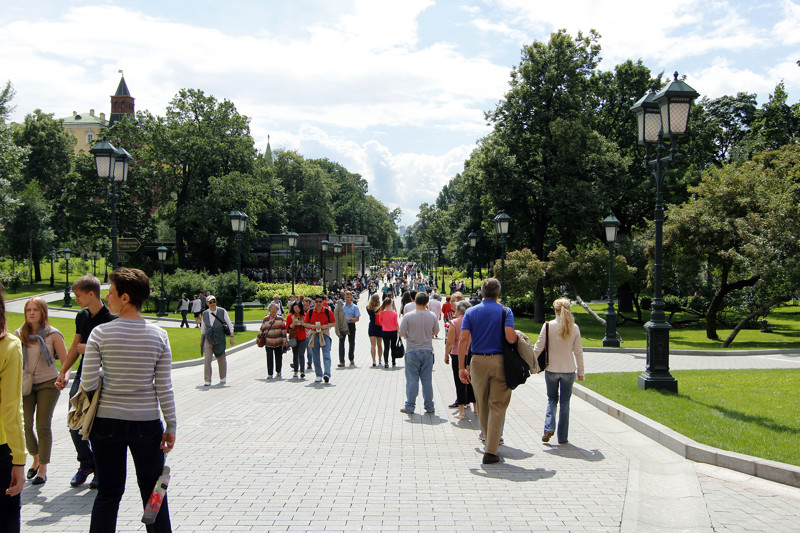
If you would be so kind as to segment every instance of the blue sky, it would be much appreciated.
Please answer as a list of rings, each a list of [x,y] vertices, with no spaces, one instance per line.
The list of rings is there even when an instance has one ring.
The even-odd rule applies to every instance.
[[[674,0],[670,2],[490,0],[468,2],[421,0],[228,1],[162,1],[4,0],[0,20],[0,83],[10,79],[16,90],[14,121],[37,108],[64,117],[93,108],[107,113],[122,68],[138,109],[163,114],[168,102],[180,88],[196,88],[234,102],[240,112],[251,118],[251,131],[261,151],[269,134],[273,148],[294,149],[308,158],[326,157],[367,178],[371,193],[386,204],[403,209],[403,225],[413,222],[420,203],[433,201],[444,183],[460,172],[476,141],[489,132],[483,113],[496,105],[507,89],[510,69],[519,63],[521,47],[536,40],[547,40],[552,31],[563,27],[573,34],[595,28],[601,35],[603,70],[629,59],[641,59],[653,72],[678,70],[704,96],[715,97],[740,91],[755,92],[762,103],[782,79],[794,104],[800,97],[800,0],[726,1]]]

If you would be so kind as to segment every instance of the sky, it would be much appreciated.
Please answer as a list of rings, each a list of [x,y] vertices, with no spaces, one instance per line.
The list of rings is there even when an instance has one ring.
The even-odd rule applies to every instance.
[[[561,27],[574,35],[594,29],[601,35],[601,70],[609,70],[626,59],[640,60],[655,73],[679,71],[701,95],[713,98],[742,91],[755,93],[762,104],[783,79],[792,104],[800,100],[800,0],[673,0],[667,3],[626,0],[478,0],[474,1],[436,0],[228,0],[115,0],[3,0],[0,12],[0,83],[10,80],[15,89],[13,122],[38,108],[60,119],[92,109],[110,114],[110,99],[123,72],[137,109],[161,115],[180,88],[193,88],[234,103],[238,111],[251,119],[251,131],[260,152],[266,148],[268,135],[272,149],[295,150],[306,158],[329,158],[368,180],[369,192],[389,207],[402,209],[401,225],[413,224],[421,202],[434,202],[443,185],[460,172],[478,140],[490,133],[483,114],[495,108],[508,89],[511,69],[519,64],[522,46],[547,39]]]

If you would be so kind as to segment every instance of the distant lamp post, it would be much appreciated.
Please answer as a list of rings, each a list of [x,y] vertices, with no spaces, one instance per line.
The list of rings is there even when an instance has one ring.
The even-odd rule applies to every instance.
[[[325,282],[325,257],[326,259],[328,249],[330,244],[328,240],[322,240],[320,245],[321,251],[320,271],[322,280],[322,293],[324,294],[326,293]]]
[[[468,236],[468,240],[471,251],[470,258],[471,267],[470,271],[471,277],[471,293],[474,293],[474,268],[475,264],[474,259],[474,255],[477,244],[478,234],[472,230]]]
[[[444,294],[446,289],[445,288],[445,276],[444,265],[441,264],[441,260],[442,254],[441,247],[438,247],[437,250],[438,252],[439,266],[441,269],[442,278],[441,279],[441,293]]]
[[[291,273],[292,291],[293,295],[295,291],[294,282],[295,284],[295,259],[296,249],[298,242],[298,234],[294,232],[291,232],[287,234],[288,239],[288,243],[291,249],[292,256],[291,265]]]
[[[342,251],[342,244],[338,242],[334,244],[334,250],[336,257],[336,273],[337,271],[336,279],[334,280],[336,288],[339,288],[340,270],[339,265],[339,261],[340,255]]]
[[[68,308],[72,307],[71,302],[70,288],[69,279],[69,262],[71,255],[72,251],[68,248],[64,248],[62,251],[66,264],[66,278],[64,294],[63,307]]]
[[[613,277],[614,257],[614,245],[617,239],[619,220],[611,214],[603,220],[603,224],[606,240],[609,245],[609,273],[608,308],[606,314],[606,335],[602,342],[604,347],[619,347],[620,343],[616,335],[617,315],[614,308],[614,301],[613,297],[614,291]]]
[[[511,217],[503,211],[495,217],[496,231],[502,245],[501,268],[501,302],[505,303],[504,269],[505,271],[506,241],[506,237],[508,233]]]
[[[243,318],[243,308],[241,292],[241,245],[242,237],[246,229],[248,216],[244,213],[235,209],[229,215],[231,221],[232,229],[235,235],[237,243],[237,295],[236,302],[234,307],[235,311],[235,315],[234,332],[240,332],[247,331]]]
[[[50,283],[50,287],[53,288],[55,287],[54,266],[56,255],[56,251],[54,247],[51,247],[51,270]]]
[[[167,316],[166,307],[166,295],[164,283],[164,263],[167,257],[168,249],[163,246],[159,246],[156,251],[160,263],[161,279],[161,294],[158,301],[158,307],[157,316],[162,317]]]
[[[684,82],[679,80],[677,71],[673,80],[657,93],[650,92],[637,101],[630,110],[635,113],[638,129],[638,143],[646,146],[645,165],[652,170],[656,183],[656,201],[654,217],[655,227],[654,295],[650,320],[645,325],[647,332],[646,369],[638,378],[638,386],[643,389],[652,388],[677,392],[677,380],[669,373],[669,333],[671,326],[666,319],[662,294],[662,230],[664,214],[662,184],[667,170],[673,166],[680,156],[677,150],[679,137],[686,135],[691,104],[700,95]],[[655,158],[650,158],[650,147],[656,144]],[[664,143],[665,138],[671,140],[669,154]]]
[[[116,148],[104,138],[103,140],[93,146],[90,150],[95,159],[97,173],[99,178],[107,181],[107,193],[111,203],[111,251],[112,269],[116,269],[118,265],[117,246],[118,233],[116,215],[117,206],[122,192],[122,186],[127,180],[129,165],[133,160],[130,154],[123,148]]]

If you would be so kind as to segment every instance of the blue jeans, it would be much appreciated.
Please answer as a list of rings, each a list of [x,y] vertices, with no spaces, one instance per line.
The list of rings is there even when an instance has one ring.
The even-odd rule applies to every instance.
[[[326,344],[324,346],[320,346],[319,337],[315,338],[313,347],[311,347],[315,372],[317,377],[321,377],[324,375],[331,376],[331,358],[330,354],[331,348],[331,339],[328,335],[324,335]],[[322,352],[322,364],[320,358],[320,352]],[[323,363],[324,365],[324,373],[323,370]]]
[[[419,389],[419,383],[422,383],[423,398],[425,411],[434,411],[432,376],[432,371],[434,360],[434,356],[432,351],[424,350],[406,351],[405,360],[406,393],[407,399],[405,405],[406,409],[412,412],[415,410],[415,404]]]
[[[575,373],[560,373],[550,372],[545,370],[545,377],[548,400],[548,405],[545,417],[544,432],[555,432],[559,443],[564,443],[568,441],[569,420],[570,400],[575,379]],[[555,418],[558,403],[558,427],[556,432],[556,425]]]
[[[95,460],[88,441],[83,439],[78,430],[69,429],[69,431],[75,448],[77,452],[77,459],[82,469],[95,471]],[[72,383],[70,391],[70,398],[77,394],[81,380],[81,374],[82,366],[80,366],[76,376]]]
[[[90,438],[95,457],[98,488],[91,515],[90,533],[115,532],[119,505],[125,489],[127,462],[127,453],[129,449],[134,462],[141,499],[145,506],[162,471],[166,458],[160,447],[164,429],[160,420],[136,421],[97,417],[94,422]],[[145,527],[148,532],[170,532],[171,528],[167,498],[166,495],[154,524]]]

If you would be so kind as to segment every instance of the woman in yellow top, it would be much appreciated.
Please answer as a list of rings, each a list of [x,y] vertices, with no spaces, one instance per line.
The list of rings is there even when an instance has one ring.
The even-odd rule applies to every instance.
[[[21,391],[22,373],[22,343],[18,338],[7,333],[6,317],[2,286],[0,286],[0,523],[10,531],[19,531],[20,525],[21,492],[25,481],[24,470],[26,455],[24,441]]]

